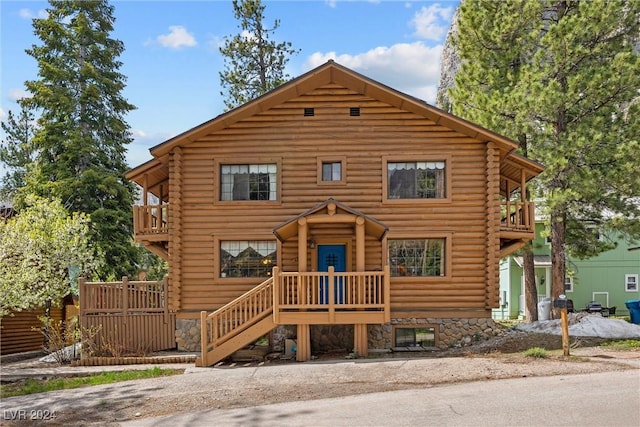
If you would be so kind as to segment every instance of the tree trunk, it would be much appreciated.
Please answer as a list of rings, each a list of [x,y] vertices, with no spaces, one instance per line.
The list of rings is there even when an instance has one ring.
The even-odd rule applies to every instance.
[[[523,249],[524,290],[525,294],[525,317],[527,322],[534,322],[538,320],[538,313],[537,309],[538,297],[537,288],[535,280],[534,256],[531,243],[528,243]]]
[[[564,293],[564,289],[566,266],[565,250],[564,249],[566,226],[566,213],[562,210],[554,209],[551,214],[551,234],[552,240],[551,251],[552,273],[552,280],[551,297],[553,301]],[[559,318],[560,314],[559,310],[552,310],[553,318]]]

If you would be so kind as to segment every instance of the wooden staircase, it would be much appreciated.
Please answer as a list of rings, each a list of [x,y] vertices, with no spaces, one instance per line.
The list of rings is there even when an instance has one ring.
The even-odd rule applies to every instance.
[[[273,278],[269,278],[258,286],[210,314],[205,311],[201,311],[201,355],[196,361],[196,366],[204,367],[215,364],[269,332],[277,326],[273,318]]]

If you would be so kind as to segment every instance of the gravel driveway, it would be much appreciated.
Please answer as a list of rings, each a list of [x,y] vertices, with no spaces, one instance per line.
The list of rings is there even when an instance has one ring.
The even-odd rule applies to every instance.
[[[6,425],[24,425],[6,420],[8,415],[21,410],[36,416],[55,415],[46,425],[118,425],[121,421],[172,414],[196,410],[232,408],[298,400],[306,400],[387,391],[436,387],[443,384],[497,379],[640,369],[640,352],[614,352],[585,347],[571,354],[585,354],[590,357],[534,359],[517,354],[468,355],[464,357],[371,359],[353,360],[327,360],[299,363],[256,363],[238,364],[215,368],[196,368],[188,364],[183,375],[134,381],[2,399],[1,405]]]

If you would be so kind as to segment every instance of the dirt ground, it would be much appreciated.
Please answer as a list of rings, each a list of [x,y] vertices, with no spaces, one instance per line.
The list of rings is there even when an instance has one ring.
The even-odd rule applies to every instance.
[[[125,386],[112,385],[92,387],[92,393],[100,395],[101,399],[94,404],[79,391],[71,390],[50,393],[50,402],[60,405],[65,401],[76,402],[71,411],[59,405],[57,418],[46,425],[118,425],[121,421],[174,414],[189,411],[255,406],[297,400],[308,400],[396,390],[434,387],[452,383],[493,380],[506,378],[588,373],[640,368],[640,351],[617,352],[598,345],[607,339],[572,339],[572,358],[563,358],[561,352],[554,352],[546,359],[533,358],[522,355],[521,351],[534,347],[540,347],[550,350],[561,348],[561,337],[510,330],[501,336],[467,347],[429,353],[401,353],[379,356],[373,363],[369,360],[346,361],[345,354],[334,353],[320,356],[316,361],[304,363],[276,360],[271,361],[226,363],[215,368],[189,370],[183,375],[130,382]],[[635,364],[618,363],[624,359],[633,359]],[[23,405],[30,400],[16,400],[15,405]],[[11,398],[3,401],[3,407],[11,403]],[[49,403],[45,400],[38,403],[44,407]]]

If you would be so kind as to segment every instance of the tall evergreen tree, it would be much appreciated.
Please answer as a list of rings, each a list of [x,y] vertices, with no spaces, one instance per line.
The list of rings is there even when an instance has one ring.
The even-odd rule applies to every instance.
[[[632,178],[631,172],[640,157],[640,121],[635,119],[640,111],[640,104],[637,99],[640,86],[640,57],[633,52],[633,42],[640,33],[640,3],[615,0],[569,1],[560,0],[504,2],[465,0],[460,13],[458,47],[463,63],[452,92],[455,112],[464,116],[485,117],[484,125],[521,141],[525,137],[528,156],[542,162],[547,168],[538,180],[544,194],[552,244],[552,298],[564,293],[566,269],[566,251],[577,257],[591,256],[612,247],[612,242],[603,241],[595,231],[616,230],[632,238],[640,236],[640,180]]]
[[[132,218],[133,186],[123,178],[127,168],[125,160],[126,147],[131,141],[130,129],[124,118],[125,114],[135,108],[122,95],[126,78],[119,71],[122,64],[118,59],[124,49],[123,43],[110,37],[114,24],[114,9],[106,0],[90,1],[50,1],[47,19],[33,19],[34,32],[42,43],[31,47],[26,52],[38,61],[38,79],[24,82],[34,97],[24,100],[29,106],[37,109],[41,114],[38,120],[39,127],[33,139],[33,144],[36,151],[35,164],[26,177],[27,185],[20,191],[24,195],[33,193],[49,198],[61,199],[68,211],[90,213],[94,231],[93,242],[105,256],[105,268],[98,274],[103,278],[135,273],[136,251],[132,243]]]
[[[290,78],[284,71],[290,55],[297,53],[290,42],[277,43],[271,39],[271,35],[276,31],[280,24],[279,20],[275,20],[272,28],[265,27],[264,6],[260,0],[233,0],[234,17],[240,21],[239,27],[242,32],[232,37],[227,36],[220,50],[225,59],[225,70],[219,73],[221,84],[224,90],[221,94],[224,98],[225,106],[230,109],[245,103],[277,87]]]
[[[25,178],[27,171],[34,159],[34,155],[33,138],[36,128],[34,113],[21,102],[21,109],[17,116],[11,111],[9,111],[6,119],[1,126],[5,133],[5,137],[0,143],[0,161],[5,167],[7,171],[2,179],[2,184],[0,188],[0,200],[4,199],[7,200],[12,199],[18,189],[25,185]]]

